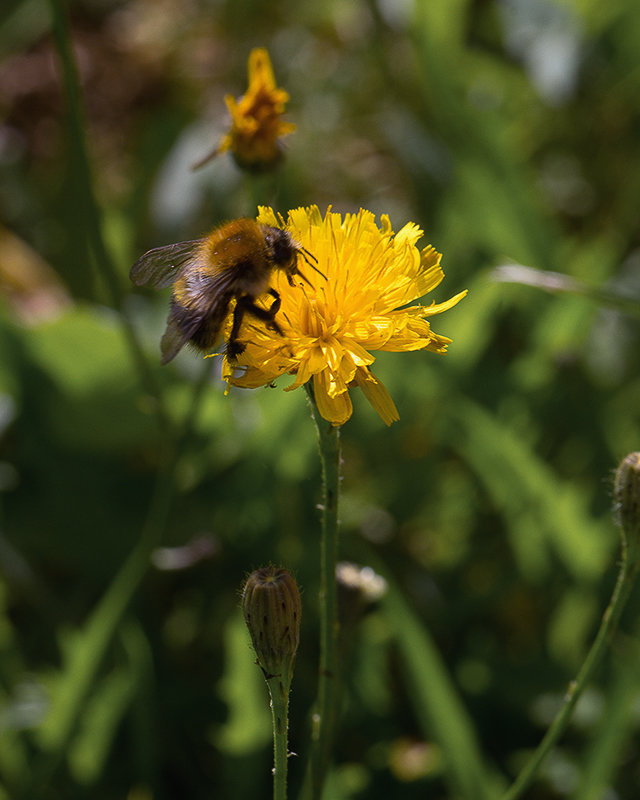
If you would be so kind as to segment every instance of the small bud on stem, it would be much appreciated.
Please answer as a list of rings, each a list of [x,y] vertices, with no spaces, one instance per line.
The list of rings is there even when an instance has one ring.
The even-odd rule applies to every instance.
[[[243,589],[242,602],[243,613],[257,657],[257,662],[264,674],[271,698],[274,742],[274,800],[286,800],[287,787],[288,731],[288,703],[296,653],[298,647],[301,615],[301,600],[296,582],[285,569],[270,566],[254,571],[248,578]]]
[[[632,570],[640,569],[640,452],[634,452],[625,457],[616,471],[614,486],[614,510],[621,528],[621,533],[624,547],[628,549],[629,565]]]
[[[255,571],[250,575],[243,590],[242,605],[244,616],[258,660],[267,680],[279,675],[286,684],[290,684],[298,645],[301,613],[301,602],[298,588],[293,578],[285,569],[269,566]]]

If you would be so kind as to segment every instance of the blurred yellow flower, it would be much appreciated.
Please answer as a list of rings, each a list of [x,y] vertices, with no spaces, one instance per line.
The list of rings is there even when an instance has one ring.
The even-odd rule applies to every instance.
[[[389,218],[383,214],[379,227],[372,213],[362,209],[356,214],[339,215],[328,210],[323,217],[317,206],[291,210],[286,222],[270,208],[259,208],[258,222],[286,229],[315,258],[320,275],[308,266],[299,265],[313,287],[301,281],[290,287],[283,269],[274,271],[271,284],[283,300],[277,318],[282,336],[247,314],[240,332],[240,340],[247,346],[235,363],[224,358],[223,375],[229,385],[251,388],[269,384],[285,373],[295,375],[295,380],[285,390],[292,390],[312,379],[316,402],[322,416],[336,426],[350,419],[353,410],[348,388],[358,385],[387,426],[398,419],[398,412],[388,392],[369,368],[375,359],[370,350],[400,351],[425,350],[443,354],[451,340],[433,332],[427,318],[451,308],[465,296],[466,290],[439,304],[406,306],[436,287],[444,277],[440,264],[440,255],[429,245],[421,251],[415,246],[423,231],[413,223],[408,223],[394,236]]]
[[[268,51],[263,48],[255,48],[250,53],[248,63],[249,86],[247,92],[237,100],[231,94],[224,97],[232,118],[232,126],[215,151],[200,161],[195,167],[201,166],[215,156],[229,150],[237,164],[244,169],[260,171],[275,167],[282,155],[281,137],[295,131],[296,125],[281,120],[289,95],[285,90],[277,87]]]

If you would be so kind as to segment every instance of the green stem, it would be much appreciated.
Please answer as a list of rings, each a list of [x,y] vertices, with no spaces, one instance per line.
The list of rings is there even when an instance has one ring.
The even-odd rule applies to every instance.
[[[270,694],[273,724],[274,752],[274,769],[273,800],[286,800],[287,792],[288,746],[288,724],[289,686],[283,681],[281,676],[275,676],[267,681]]]
[[[570,682],[561,708],[539,745],[506,793],[502,796],[502,800],[516,800],[531,784],[542,762],[558,741],[568,726],[574,707],[606,651],[612,635],[631,591],[638,569],[637,557],[630,560],[627,546],[623,545],[620,569],[611,599],[602,619],[597,635],[575,679]]]
[[[340,454],[339,429],[322,418],[316,404],[312,389],[308,383],[304,385],[308,393],[312,415],[317,428],[319,448],[322,468],[323,492],[320,577],[320,657],[317,707],[314,715],[311,748],[311,791],[313,800],[320,800],[328,768],[332,746],[338,699],[338,636],[336,571],[338,532],[338,511],[340,468]]]
[[[101,212],[95,196],[90,164],[86,147],[84,118],[82,100],[76,65],[72,50],[68,23],[62,0],[50,0],[52,15],[52,30],[62,69],[62,76],[68,107],[72,150],[76,163],[80,194],[80,205],[77,211],[83,216],[86,226],[86,236],[100,273],[106,285],[112,304],[120,313],[124,334],[136,368],[148,393],[155,399],[154,408],[160,429],[166,433],[169,429],[169,419],[163,404],[160,388],[148,363],[131,321],[124,311],[124,297],[116,269],[105,242],[102,230]]]
[[[275,199],[277,193],[276,188],[276,176],[272,173],[260,175],[244,173],[246,177],[245,184],[247,188],[249,211],[249,216],[254,217],[258,212],[258,207],[268,205],[276,206]]]

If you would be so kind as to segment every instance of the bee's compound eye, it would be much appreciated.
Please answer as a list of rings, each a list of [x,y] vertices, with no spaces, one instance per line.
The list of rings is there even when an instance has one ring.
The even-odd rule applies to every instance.
[[[270,259],[275,264],[279,266],[286,266],[292,262],[297,250],[288,232],[278,228],[267,226],[265,229],[265,241],[270,252]]]

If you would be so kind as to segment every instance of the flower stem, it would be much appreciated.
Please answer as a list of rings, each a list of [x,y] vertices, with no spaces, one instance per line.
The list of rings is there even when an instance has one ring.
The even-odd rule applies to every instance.
[[[288,746],[288,718],[289,692],[290,688],[280,675],[267,680],[270,694],[273,724],[274,754],[274,765],[273,800],[286,800],[287,792]]]
[[[621,563],[615,587],[609,604],[604,614],[596,637],[575,679],[570,682],[561,708],[539,745],[501,800],[516,800],[531,784],[542,762],[555,745],[568,726],[574,708],[583,691],[605,653],[623,609],[631,591],[638,569],[638,558],[629,559],[628,547],[623,543]]]
[[[337,676],[338,672],[338,632],[336,572],[338,529],[338,509],[340,470],[340,454],[339,429],[328,422],[320,415],[311,386],[307,383],[305,387],[309,396],[311,411],[317,430],[322,470],[323,490],[320,579],[320,656],[317,703],[313,721],[310,762],[311,768],[311,795],[314,800],[321,798],[331,753],[338,698]]]

